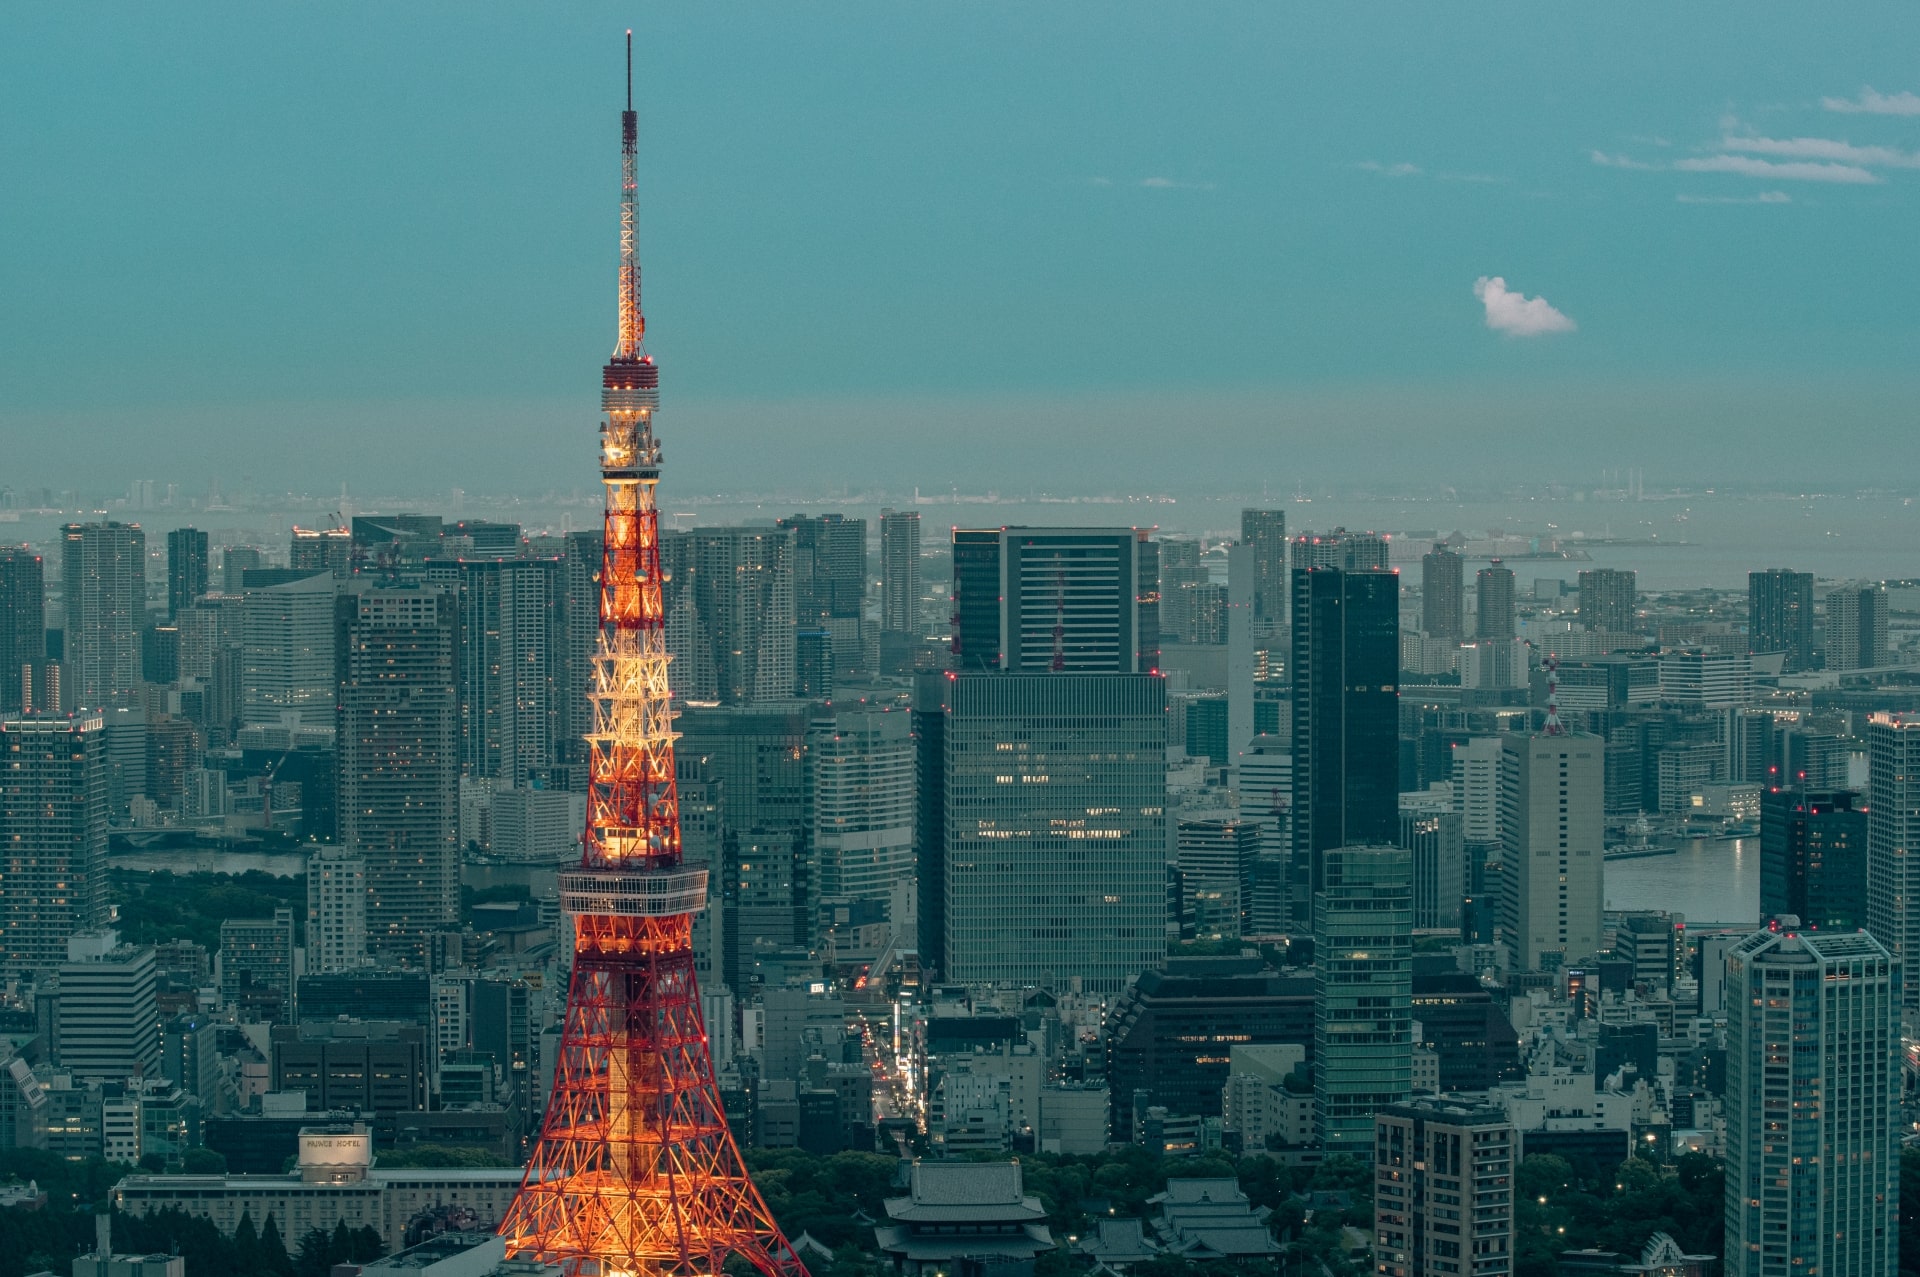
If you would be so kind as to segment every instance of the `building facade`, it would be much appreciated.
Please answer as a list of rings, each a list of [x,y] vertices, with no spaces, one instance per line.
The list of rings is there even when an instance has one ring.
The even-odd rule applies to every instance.
[[[1818,1273],[1825,1277],[1892,1277],[1897,1270],[1899,1214],[1897,1097],[1899,1093],[1900,1015],[1897,965],[1886,949],[1867,933],[1798,933],[1783,929],[1756,933],[1734,947],[1726,958],[1725,1213],[1724,1268],[1729,1277],[1778,1277]]]
[[[1501,782],[1502,892],[1501,924],[1513,970],[1554,970],[1583,960],[1600,950],[1604,889],[1604,743],[1595,735],[1510,735],[1502,738]]]
[[[1154,673],[1160,665],[1158,545],[1145,530],[1104,528],[1005,528],[985,531],[955,530],[954,547],[958,658],[956,668],[966,671],[1109,673]]]
[[[0,547],[0,714],[19,713],[26,702],[23,693],[30,669],[46,660],[44,564],[40,556],[24,546]]]
[[[1389,846],[1334,848],[1324,853],[1322,888],[1314,895],[1314,1100],[1316,1137],[1327,1152],[1351,1152],[1363,1157],[1373,1141],[1373,1115],[1381,1107],[1409,1100],[1412,1082],[1412,856],[1405,849]]]
[[[1626,634],[1637,632],[1636,574],[1632,571],[1616,569],[1588,569],[1579,571],[1577,617],[1581,629]]]
[[[1749,604],[1748,651],[1753,654],[1784,652],[1783,671],[1791,673],[1813,669],[1815,644],[1814,574],[1777,568],[1749,573]]]
[[[429,933],[458,927],[458,847],[459,708],[455,682],[456,602],[441,590],[391,587],[355,590],[338,598],[336,645],[338,688],[339,844],[366,859],[369,942],[376,951],[417,952]]]
[[[1761,856],[1760,919],[1794,915],[1809,929],[1852,931],[1868,924],[1868,812],[1859,791],[1769,788],[1761,796],[1760,848]]]
[[[1867,927],[1902,969],[1901,994],[1905,1007],[1920,1009],[1920,883],[1920,718],[1890,714],[1875,714],[1866,729],[1869,775],[1867,833]]]
[[[1437,545],[1422,558],[1422,629],[1429,637],[1458,640],[1464,638],[1464,558],[1447,546]]]
[[[1357,845],[1392,845],[1398,833],[1398,741],[1399,723],[1398,576],[1390,571],[1295,567],[1293,571],[1292,652],[1292,776],[1290,889],[1295,926],[1308,926],[1312,894],[1320,887],[1319,857],[1330,848]]]
[[[108,786],[105,721],[98,715],[72,718],[19,718],[0,721],[0,851],[7,869],[0,876],[0,971],[9,976],[51,972],[65,960],[70,936],[102,925],[108,916],[107,879]]]
[[[318,572],[308,577],[268,587],[247,589],[242,602],[242,691],[241,720],[243,725],[278,726],[289,716],[301,727],[334,727],[336,664],[335,602],[340,586],[330,573]]]
[[[1513,1271],[1515,1178],[1519,1140],[1503,1108],[1430,1100],[1386,1107],[1376,1115],[1374,1127],[1374,1271],[1377,1277],[1505,1277]]]
[[[1167,718],[1164,680],[1152,675],[959,675],[948,690],[943,738],[944,880],[920,887],[944,892],[943,972],[948,980],[972,983],[1009,982],[1065,989],[1076,978],[1087,992],[1118,993],[1140,972],[1160,967],[1164,958]]]
[[[920,563],[921,516],[918,511],[883,510],[881,517],[881,627],[884,632],[919,637],[923,628],[920,612],[922,589]]]
[[[1832,591],[1826,597],[1826,669],[1842,671],[1882,667],[1889,663],[1888,594],[1884,586],[1852,586]]]
[[[66,615],[62,680],[64,698],[69,705],[104,708],[139,684],[141,672],[140,633],[145,623],[145,532],[137,525],[105,522],[65,525],[62,530],[62,572]]]
[[[306,973],[321,975],[353,970],[366,965],[368,958],[367,903],[367,872],[365,856],[343,846],[319,847],[307,857]]]

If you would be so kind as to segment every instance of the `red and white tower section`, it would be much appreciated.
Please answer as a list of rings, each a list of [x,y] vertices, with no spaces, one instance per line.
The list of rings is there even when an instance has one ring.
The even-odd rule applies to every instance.
[[[707,902],[707,869],[682,864],[655,495],[662,461],[652,422],[658,403],[658,369],[646,352],[636,240],[637,118],[631,103],[631,32],[628,33],[628,107],[623,114],[618,346],[603,370],[601,452],[605,505],[599,643],[591,674],[590,790],[581,864],[559,876],[561,896],[575,933],[574,960],[553,1088],[523,1184],[501,1228],[510,1253],[559,1264],[572,1277],[715,1277],[732,1254],[772,1277],[805,1277],[805,1270],[751,1182],[722,1112],[695,980],[691,916]]]

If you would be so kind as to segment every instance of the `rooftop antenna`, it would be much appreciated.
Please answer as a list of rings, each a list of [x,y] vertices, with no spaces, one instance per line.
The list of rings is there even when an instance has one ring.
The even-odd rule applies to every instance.
[[[1566,735],[1567,730],[1559,715],[1558,696],[1557,654],[1549,653],[1543,662],[1543,666],[1547,679],[1547,711],[1543,730],[1545,735],[1554,737]]]

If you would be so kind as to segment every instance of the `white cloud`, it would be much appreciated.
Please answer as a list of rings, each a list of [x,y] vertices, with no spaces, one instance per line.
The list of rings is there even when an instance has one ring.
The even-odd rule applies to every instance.
[[[1194,182],[1182,181],[1159,176],[1144,178],[1137,184],[1141,187],[1151,189],[1172,189],[1213,190],[1216,186],[1210,182]]]
[[[1797,162],[1777,163],[1747,155],[1722,155],[1678,160],[1671,166],[1676,170],[1692,172],[1718,172],[1780,180],[1854,184],[1878,184],[1885,180],[1866,169],[1855,165],[1831,163]]]
[[[1726,136],[1720,144],[1723,150],[1790,158],[1811,159],[1863,166],[1902,167],[1920,167],[1920,154],[1883,146],[1857,146],[1841,140],[1810,137],[1780,139],[1760,136]]]
[[[1660,166],[1635,160],[1624,154],[1608,154],[1596,149],[1590,152],[1591,161],[1596,165],[1623,169],[1640,170],[1651,170]]]
[[[1368,160],[1356,164],[1357,168],[1363,171],[1372,172],[1392,177],[1400,177],[1418,175],[1423,172],[1420,166],[1407,162],[1385,165],[1373,160]]]
[[[1720,205],[1785,204],[1792,203],[1790,195],[1780,191],[1767,191],[1751,197],[1707,196],[1682,193],[1676,197],[1677,202],[1685,204]]]
[[[1572,319],[1539,296],[1529,298],[1516,291],[1509,291],[1502,277],[1482,276],[1475,281],[1472,292],[1484,305],[1486,325],[1491,329],[1516,337],[1526,337],[1573,331],[1577,326]]]
[[[1827,97],[1822,99],[1822,106],[1830,112],[1906,116],[1920,116],[1920,96],[1910,91],[1903,91],[1889,95],[1880,93],[1866,86],[1855,99]]]
[[[1095,176],[1089,179],[1089,183],[1094,186],[1103,187],[1110,187],[1112,183],[1111,179],[1103,176]]]

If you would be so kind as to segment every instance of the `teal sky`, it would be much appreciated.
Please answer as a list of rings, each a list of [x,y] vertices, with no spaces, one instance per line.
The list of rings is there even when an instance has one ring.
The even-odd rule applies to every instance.
[[[685,491],[815,485],[1091,488],[1595,478],[1602,467],[1635,466],[1664,479],[1920,486],[1913,435],[1920,348],[1920,8],[1910,3],[1339,4],[967,3],[942,4],[6,6],[0,13],[0,481],[115,488],[131,477],[295,487],[537,489],[589,482],[598,367],[612,340],[622,31],[635,26],[649,348],[662,362],[669,475]]]

